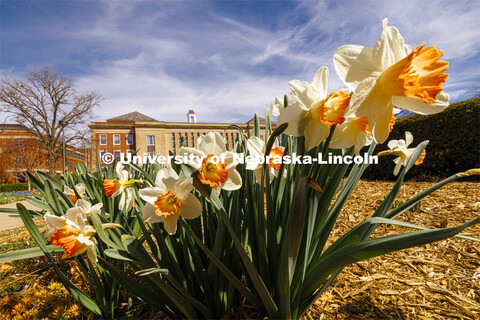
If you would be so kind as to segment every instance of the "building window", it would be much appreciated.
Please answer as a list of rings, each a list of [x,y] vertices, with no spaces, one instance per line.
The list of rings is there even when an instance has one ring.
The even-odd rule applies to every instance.
[[[154,157],[155,156],[155,152],[150,152],[148,154],[150,157]]]
[[[149,136],[151,135],[147,136],[147,146],[154,146],[155,144],[155,136]]]
[[[185,146],[189,147],[188,146],[188,134],[189,133],[185,132]]]
[[[58,160],[57,158],[57,168],[59,168],[60,162],[59,158]]]
[[[129,145],[133,145],[133,134],[127,134],[126,137],[126,144]]]
[[[99,135],[100,145],[106,145],[107,143],[107,135],[105,134],[101,134]]]
[[[118,162],[120,161],[120,157],[121,153],[119,150],[115,150],[114,153],[115,160]]]
[[[194,137],[194,133],[191,133],[191,147],[194,147],[194,139],[195,141]]]
[[[74,163],[74,170],[76,170],[76,165],[78,164]]]
[[[114,134],[113,137],[113,144],[116,145],[120,145],[120,135],[118,134]]]

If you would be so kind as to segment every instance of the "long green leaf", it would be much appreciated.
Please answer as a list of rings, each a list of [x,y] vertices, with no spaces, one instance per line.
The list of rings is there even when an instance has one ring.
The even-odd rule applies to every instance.
[[[28,248],[6,253],[0,254],[0,262],[14,261],[19,260],[36,257],[45,255],[40,247],[35,247],[33,248]],[[64,253],[63,249],[57,246],[51,245],[47,245],[46,247],[49,253],[52,254]]]
[[[17,203],[17,208],[20,215],[27,229],[37,243],[39,247],[52,264],[61,281],[69,293],[78,301],[84,306],[98,316],[102,315],[102,311],[98,305],[93,299],[88,296],[69,280],[67,276],[59,269],[54,260],[51,256],[48,249],[33,220],[30,215],[26,209],[21,203]]]

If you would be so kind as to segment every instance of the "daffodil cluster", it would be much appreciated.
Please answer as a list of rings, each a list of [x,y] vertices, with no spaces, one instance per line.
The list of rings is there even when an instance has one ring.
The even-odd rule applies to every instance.
[[[305,149],[310,150],[326,140],[331,132],[330,128],[335,127],[330,144],[330,148],[338,149],[354,147],[357,154],[362,147],[372,142],[381,143],[385,142],[395,122],[395,106],[420,114],[433,114],[443,111],[448,105],[449,97],[442,87],[448,76],[445,72],[448,68],[449,62],[439,60],[443,55],[443,51],[431,46],[426,47],[425,42],[415,48],[406,44],[398,29],[388,25],[387,19],[383,19],[383,31],[373,48],[356,45],[348,45],[338,48],[333,57],[335,70],[347,88],[328,93],[327,86],[329,73],[327,67],[321,67],[315,75],[311,83],[297,80],[290,81],[291,92],[287,97],[290,102],[285,109],[281,99],[276,98],[269,110],[270,115],[278,116],[278,125],[289,123],[285,133],[294,136],[305,136]]]

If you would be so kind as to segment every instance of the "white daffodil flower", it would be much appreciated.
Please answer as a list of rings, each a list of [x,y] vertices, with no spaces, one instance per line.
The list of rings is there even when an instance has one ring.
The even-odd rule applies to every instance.
[[[68,186],[64,185],[64,189],[63,193],[71,200],[74,205],[77,201],[78,200],[76,195],[73,189],[69,188]],[[79,183],[74,186],[75,191],[77,191],[77,192],[81,198],[82,199],[87,200],[90,198],[86,196],[86,191],[85,186],[83,183]]]
[[[342,149],[349,148],[354,145],[355,154],[359,154],[360,149],[367,145],[371,144],[373,140],[371,133],[369,129],[367,117],[357,117],[351,116],[346,118],[345,122],[342,124],[337,126],[331,140],[329,147],[333,149]]]
[[[268,157],[268,160],[266,159],[265,150],[266,145],[264,141],[256,136],[251,136],[247,141],[247,148],[250,154],[250,155],[254,157],[253,161],[248,161],[246,165],[246,170],[254,170],[256,178],[257,183],[260,183],[262,178],[262,169],[264,161],[269,161],[268,162],[267,167],[270,171],[269,177],[271,182],[274,177],[278,177],[278,173],[280,169],[284,153],[284,147],[279,145],[278,141],[276,139],[274,142]],[[284,171],[284,175],[286,176],[286,171]]]
[[[87,257],[93,262],[97,262],[96,249],[96,241],[92,237],[96,234],[96,230],[91,226],[85,224],[85,220],[79,207],[69,209],[65,215],[60,217],[47,213],[44,215],[44,219],[47,225],[52,228],[46,234],[52,244],[56,246],[59,246],[65,250],[63,258],[66,258],[81,254],[86,251],[87,253]]]
[[[237,163],[234,160],[234,153],[227,151],[223,137],[217,132],[211,132],[206,135],[199,137],[197,141],[197,148],[181,147],[178,154],[183,155],[196,157],[197,161],[189,162],[195,169],[199,170],[199,180],[203,183],[213,188],[219,194],[221,189],[228,190],[238,190],[242,185],[242,178],[235,168]]]
[[[143,216],[145,220],[150,223],[156,223],[163,222],[165,229],[170,235],[175,234],[177,227],[177,222],[180,216],[186,219],[193,219],[199,217],[202,211],[202,207],[200,201],[191,193],[193,186],[181,173],[179,177],[172,168],[163,168],[158,172],[155,182],[155,187],[149,187],[139,190],[139,195],[146,203],[143,210]]]
[[[392,117],[394,105],[421,114],[434,114],[442,111],[448,106],[449,96],[443,90],[441,86],[446,80],[448,76],[445,72],[448,68],[449,63],[438,59],[443,56],[443,50],[437,50],[434,46],[426,47],[424,43],[413,50],[410,45],[406,45],[397,28],[388,26],[387,19],[383,19],[383,31],[374,48],[370,48],[357,45],[348,45],[338,48],[334,56],[334,64],[338,75],[349,88],[354,91],[350,103],[351,110],[356,117],[363,117],[368,116],[368,122],[375,138],[378,143],[382,143],[387,139],[389,132],[389,124]]]
[[[274,116],[278,117],[285,107],[284,106],[284,101],[278,97],[275,97],[274,102],[270,103],[270,105],[267,112],[271,115],[269,116]],[[287,94],[292,96],[292,94],[291,93]]]
[[[103,183],[104,185],[104,192],[107,197],[115,197],[121,195],[119,203],[119,209],[123,210],[126,202],[126,206],[127,204],[126,211],[131,210],[133,203],[133,192],[132,187],[134,187],[136,181],[130,179],[130,174],[124,168],[123,164],[120,161],[116,166],[116,171],[118,180],[110,179],[104,179]]]
[[[84,200],[80,199],[76,202],[75,207],[69,209],[66,211],[74,209],[79,210],[79,211],[84,219],[85,220],[87,220],[92,212],[101,215],[101,208],[103,207],[103,203],[98,203],[92,206],[91,202]],[[110,214],[106,213],[105,214],[108,219],[109,215]]]
[[[406,166],[409,159],[415,150],[415,148],[407,148],[413,141],[413,136],[409,131],[405,132],[406,138],[405,140],[401,139],[397,140],[392,140],[388,142],[388,146],[391,150],[384,151],[379,153],[378,156],[387,155],[394,155],[399,156],[393,160],[396,165],[394,171],[394,175],[398,175],[399,172],[402,166]],[[419,158],[416,160],[415,165],[420,165],[423,161],[427,152],[424,149]]]
[[[288,126],[284,133],[293,136],[305,136],[306,149],[309,150],[317,146],[330,135],[330,127],[344,122],[344,114],[349,104],[350,96],[348,92],[341,91],[333,92],[327,96],[327,87],[329,71],[327,67],[321,67],[317,72],[310,84],[303,81],[293,80],[289,82],[293,94],[296,98],[289,106],[282,111],[278,118],[278,125],[288,122]]]

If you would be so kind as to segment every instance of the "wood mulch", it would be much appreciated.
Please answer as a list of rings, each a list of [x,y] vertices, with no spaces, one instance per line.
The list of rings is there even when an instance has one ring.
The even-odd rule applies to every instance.
[[[480,243],[458,238],[451,238],[438,242],[392,253],[348,266],[338,277],[327,291],[307,312],[303,319],[480,319]],[[422,200],[419,208],[405,213],[396,219],[430,228],[435,228],[456,226],[480,216],[480,184],[473,182],[456,182],[443,187]],[[345,208],[343,217],[339,217],[332,236],[336,239],[359,222],[369,218],[393,186],[391,182],[377,182],[361,181]],[[397,199],[402,202],[430,187],[433,183],[406,182]],[[412,230],[397,226],[381,226],[373,235],[379,237]],[[480,224],[465,230],[462,234],[480,239]]]

